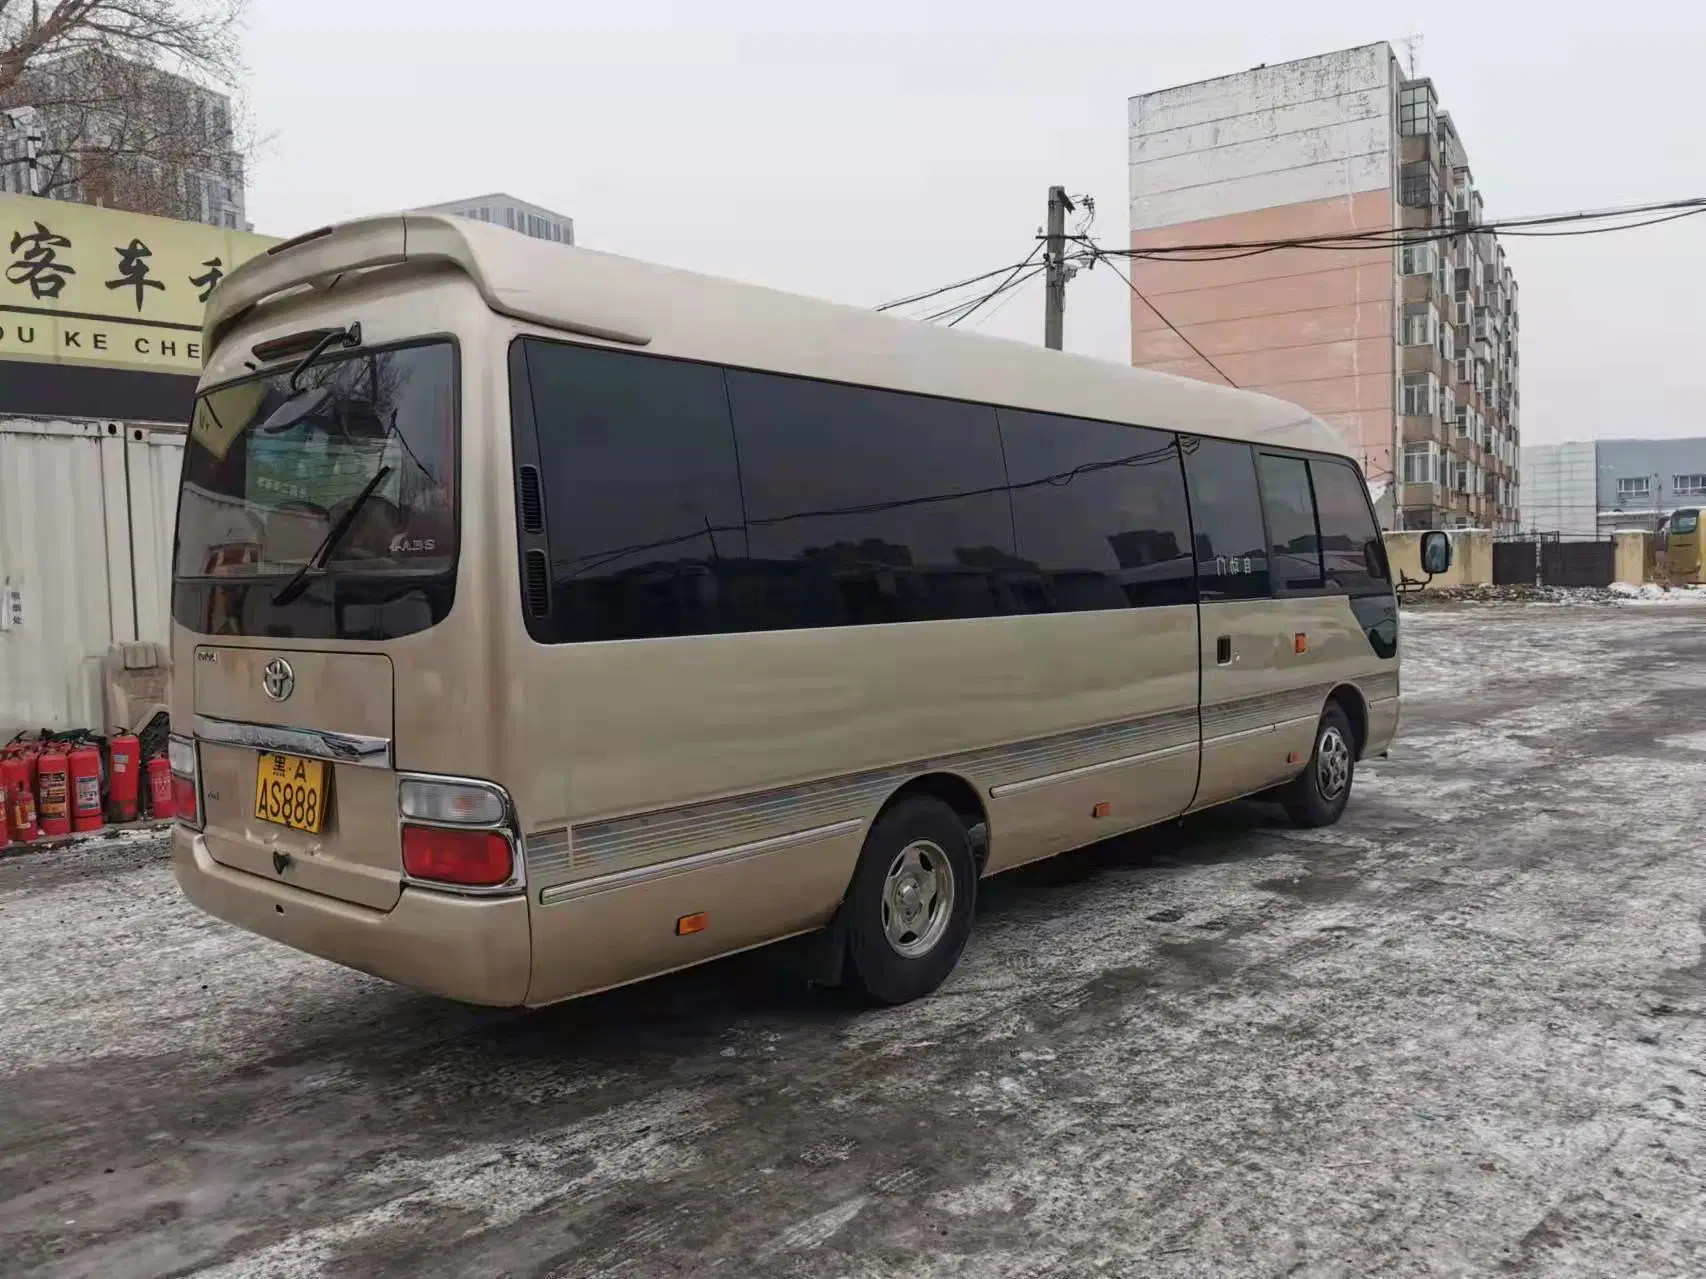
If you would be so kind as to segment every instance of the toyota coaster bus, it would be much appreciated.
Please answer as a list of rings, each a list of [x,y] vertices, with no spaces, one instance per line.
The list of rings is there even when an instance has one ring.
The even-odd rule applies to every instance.
[[[813,934],[814,972],[880,1002],[904,1002],[937,988],[967,945],[981,877],[1243,796],[1270,795],[1307,826],[1339,819],[1359,760],[1387,749],[1399,722],[1399,630],[1390,570],[1363,478],[1332,431],[1296,407],[1262,396],[952,331],[525,237],[455,217],[408,213],[332,226],[273,247],[220,284],[205,316],[203,373],[184,459],[174,552],[171,764],[180,808],[173,853],[181,889],[204,911],[301,950],[444,997],[484,1005],[547,1005],[790,937]]]

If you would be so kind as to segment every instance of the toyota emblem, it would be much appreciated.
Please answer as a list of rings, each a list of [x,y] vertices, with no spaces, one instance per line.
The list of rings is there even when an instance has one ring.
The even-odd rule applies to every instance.
[[[262,678],[263,690],[270,699],[281,702],[289,698],[294,691],[295,677],[293,669],[284,658],[274,658],[264,666]]]

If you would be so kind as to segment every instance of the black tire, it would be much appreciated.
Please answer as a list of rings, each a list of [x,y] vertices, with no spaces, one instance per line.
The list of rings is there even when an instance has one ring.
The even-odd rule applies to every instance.
[[[974,912],[978,875],[968,833],[960,817],[947,804],[927,796],[911,796],[896,803],[882,815],[869,831],[841,911],[847,949],[844,979],[850,991],[870,1002],[897,1006],[935,991],[955,968],[969,938]],[[914,916],[885,911],[885,897],[919,913]],[[900,940],[892,943],[884,920],[893,918]],[[951,898],[941,906],[942,883],[951,885]],[[888,892],[891,875],[898,875],[892,895]],[[915,954],[909,949],[929,942]]]
[[[1282,790],[1280,797],[1289,818],[1300,827],[1317,828],[1333,825],[1340,819],[1348,803],[1353,783],[1356,760],[1356,740],[1345,712],[1337,702],[1329,702],[1317,726],[1314,748],[1304,771]]]

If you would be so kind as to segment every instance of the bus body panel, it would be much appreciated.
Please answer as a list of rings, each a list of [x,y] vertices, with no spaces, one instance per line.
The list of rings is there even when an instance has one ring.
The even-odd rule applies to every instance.
[[[1374,652],[1365,631],[1343,595],[1202,604],[1203,772],[1192,808],[1204,808],[1264,790],[1298,775],[1313,750],[1313,736],[1328,698],[1337,688],[1353,687],[1365,710],[1378,700],[1396,696],[1397,655],[1383,659]],[[1378,742],[1372,730],[1363,750],[1384,751],[1391,732],[1383,728]],[[1221,663],[1217,649],[1220,636],[1231,639],[1231,661]]]
[[[1397,726],[1397,658],[1375,652],[1361,602],[1334,596],[551,645],[534,642],[523,615],[507,353],[517,334],[564,337],[511,309],[527,275],[505,267],[504,301],[457,270],[396,263],[332,286],[219,312],[204,387],[242,377],[253,345],[310,327],[360,322],[367,349],[443,334],[456,342],[460,441],[455,488],[459,536],[454,605],[432,626],[380,641],[209,634],[174,626],[175,682],[173,732],[192,736],[199,717],[385,739],[388,766],[338,762],[332,776],[336,846],[254,821],[254,747],[202,741],[209,829],[174,832],[175,869],[188,897],[207,912],[300,949],[446,997],[482,1004],[548,1004],[825,926],[837,910],[871,823],[897,790],[924,777],[987,814],[987,874],[1271,786],[1298,773],[1326,698],[1337,686],[1355,687],[1367,721],[1366,753],[1384,750]],[[490,779],[513,796],[523,851],[525,892],[481,901],[411,884],[402,873],[395,788],[402,772]],[[694,305],[673,305],[676,273],[647,267],[625,326],[656,329],[649,352],[715,362],[767,340],[781,369],[802,340],[755,309],[707,325]],[[1275,401],[1157,379],[1158,428],[1321,448],[1325,429]],[[1081,379],[1090,364],[1051,354],[1024,380],[1038,354],[1018,348],[989,365],[1025,408],[1090,415],[1120,398]],[[936,357],[924,332],[886,384],[971,393],[985,364],[967,352]],[[273,704],[259,682],[273,657],[291,661],[299,684],[289,700]],[[556,303],[555,259],[540,258],[535,313]],[[510,233],[468,228],[477,255],[509,253]],[[866,317],[832,307],[851,347],[870,339]],[[608,301],[631,268],[600,259],[598,296]],[[834,357],[814,347],[797,372],[831,377]],[[775,317],[816,315],[816,304],[790,298]],[[1215,638],[1230,634],[1238,660],[1219,668]],[[198,653],[217,651],[218,674],[199,672]]]
[[[541,1005],[625,984],[827,926],[850,880],[865,832],[865,823],[849,820],[802,832],[796,838],[724,847],[713,854],[672,860],[591,884],[562,883],[533,893],[534,962],[528,1004]],[[702,915],[702,931],[678,932],[679,920]]]
[[[530,858],[529,875],[537,888],[778,837],[838,820],[869,820],[887,795],[884,779],[938,771],[961,775],[988,801],[1009,788],[1027,788],[1007,806],[1019,820],[992,844],[991,869],[1026,860],[1070,829],[1087,839],[1183,812],[1195,787],[1196,609],[1183,607],[555,646],[528,645],[519,652],[513,724],[551,768],[525,770],[514,779],[530,842],[563,846]],[[1122,821],[1092,827],[1090,814],[1040,782],[1088,766],[1178,747],[1187,751],[1119,807]],[[667,837],[658,831],[666,813],[676,813]]]

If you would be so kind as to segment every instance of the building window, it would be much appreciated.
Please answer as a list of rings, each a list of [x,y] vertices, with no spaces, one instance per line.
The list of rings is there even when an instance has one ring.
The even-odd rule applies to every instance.
[[[1399,203],[1406,207],[1432,209],[1438,204],[1439,182],[1430,162],[1424,160],[1403,166],[1400,173]]]
[[[1673,495],[1681,497],[1697,497],[1706,496],[1706,474],[1682,474],[1673,476]]]
[[[1400,254],[1401,274],[1407,276],[1423,276],[1433,274],[1436,268],[1437,258],[1436,246],[1429,242],[1402,245]]]
[[[1430,303],[1412,303],[1404,306],[1403,315],[1402,344],[1408,346],[1431,346],[1435,343],[1438,324],[1437,313]]]
[[[1424,83],[1400,89],[1399,104],[1399,133],[1403,136],[1428,136],[1435,128],[1433,95],[1430,87]]]
[[[1439,482],[1440,464],[1440,451],[1436,442],[1429,441],[1407,443],[1403,456],[1403,483],[1408,484],[1435,484]]]
[[[1454,417],[1455,434],[1459,436],[1470,436],[1470,410],[1468,406],[1460,405],[1455,408]]]
[[[1619,502],[1648,499],[1651,495],[1651,477],[1622,477],[1617,480],[1617,498]]]
[[[1402,413],[1406,416],[1433,416],[1438,402],[1438,379],[1433,373],[1414,373],[1405,375],[1402,387]]]
[[[1442,424],[1451,424],[1456,417],[1456,408],[1453,388],[1449,385],[1440,386],[1438,402],[1439,407],[1438,416]]]

